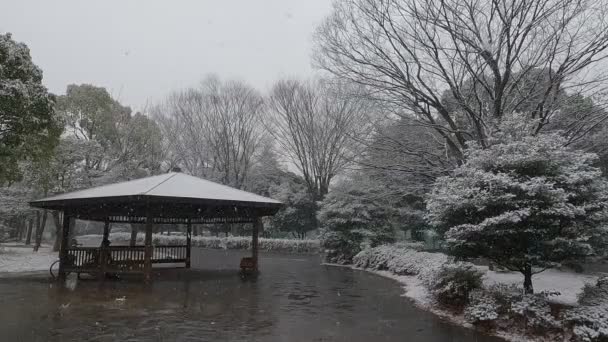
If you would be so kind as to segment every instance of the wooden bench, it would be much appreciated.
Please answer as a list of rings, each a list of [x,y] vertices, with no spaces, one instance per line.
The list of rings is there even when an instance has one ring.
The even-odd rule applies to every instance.
[[[252,273],[256,271],[257,271],[256,263],[253,257],[245,257],[241,259],[240,266],[242,272],[245,273]]]

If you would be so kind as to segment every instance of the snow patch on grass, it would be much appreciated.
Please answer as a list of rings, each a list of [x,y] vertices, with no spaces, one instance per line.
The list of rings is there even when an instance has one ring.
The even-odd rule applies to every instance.
[[[38,252],[34,252],[31,246],[18,247],[12,246],[1,246],[2,250],[0,254],[0,273],[25,272],[48,270],[51,264],[58,259],[58,252],[53,252],[51,246],[41,246]]]
[[[535,292],[552,292],[556,291],[561,294],[553,296],[548,298],[549,301],[566,305],[577,305],[578,301],[578,296],[587,284],[594,284],[598,281],[598,276],[563,271],[551,269],[538,274],[534,275],[532,279]],[[489,271],[487,266],[478,266],[480,270],[486,271],[484,278],[484,286],[490,286],[496,284],[507,284],[522,285],[523,281],[523,274],[516,272],[501,272]]]

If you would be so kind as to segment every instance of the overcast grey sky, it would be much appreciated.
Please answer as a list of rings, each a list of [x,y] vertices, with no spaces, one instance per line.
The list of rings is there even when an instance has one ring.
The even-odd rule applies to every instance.
[[[26,43],[30,48],[34,61],[44,72],[44,82],[53,93],[63,94],[69,83],[89,83],[105,87],[123,103],[137,109],[159,100],[171,90],[196,85],[206,74],[215,73],[223,79],[234,78],[243,80],[262,90],[269,88],[273,80],[283,76],[309,76],[313,71],[310,63],[313,30],[331,10],[331,0],[149,0],[141,1],[131,0],[65,1],[1,0],[0,32],[13,32],[13,39]]]

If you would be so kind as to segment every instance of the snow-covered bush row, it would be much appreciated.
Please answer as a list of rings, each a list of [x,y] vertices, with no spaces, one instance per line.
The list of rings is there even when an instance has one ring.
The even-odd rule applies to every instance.
[[[319,244],[318,240],[273,239],[259,238],[259,250],[264,251],[269,251],[293,253],[314,254],[319,252]],[[197,247],[216,249],[231,249],[246,250],[251,248],[251,237],[214,237],[192,236],[192,246]],[[185,244],[187,238],[183,235],[167,235],[153,234],[153,245],[162,245]],[[130,233],[114,233],[110,235],[111,242],[119,242],[123,244],[130,242]],[[137,239],[137,244],[144,244],[144,237],[142,234],[138,234]]]
[[[413,244],[394,244],[390,245],[384,245],[373,248],[366,249],[357,254],[353,259],[353,265],[356,267],[377,270],[386,270],[398,275],[414,275],[418,276],[422,279],[427,279],[436,273],[444,264],[448,263],[448,258],[445,254],[424,252],[417,250],[420,246]]]

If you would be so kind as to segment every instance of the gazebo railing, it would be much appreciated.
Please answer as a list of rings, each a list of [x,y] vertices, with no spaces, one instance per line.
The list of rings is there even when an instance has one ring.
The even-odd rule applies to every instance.
[[[152,263],[180,263],[186,261],[187,251],[187,245],[160,245],[158,246],[154,246],[152,256]]]
[[[68,261],[66,265],[66,270],[74,272],[95,272],[100,270],[102,262],[102,258],[106,260],[106,271],[117,272],[143,272],[145,263],[145,246],[110,246],[103,249],[99,247],[67,247]],[[186,262],[187,250],[187,245],[165,245],[161,246],[153,246],[152,256],[151,263],[179,263]]]

